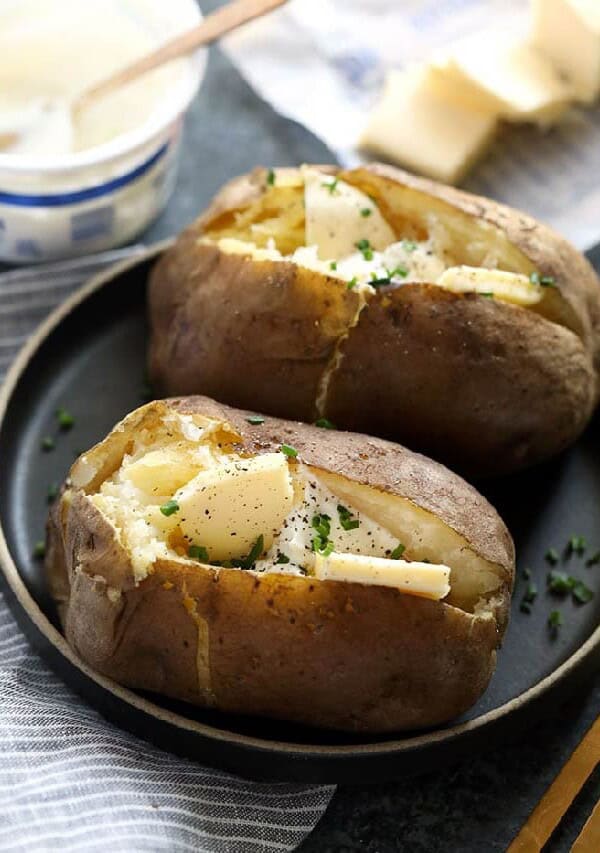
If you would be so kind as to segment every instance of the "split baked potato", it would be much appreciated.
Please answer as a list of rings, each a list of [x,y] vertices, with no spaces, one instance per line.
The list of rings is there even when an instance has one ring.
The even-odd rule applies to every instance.
[[[149,370],[158,390],[171,395],[204,393],[235,405],[309,422],[323,417],[343,429],[357,430],[397,440],[475,476],[506,473],[543,460],[572,443],[586,426],[600,394],[600,286],[593,269],[576,249],[545,226],[510,208],[382,165],[372,165],[344,171],[326,167],[255,171],[226,185],[207,210],[161,258],[152,273],[149,289],[150,344]]]
[[[505,525],[487,501],[459,477],[437,463],[385,440],[323,429],[232,409],[201,396],[150,403],[129,415],[101,442],[76,460],[49,517],[46,564],[48,577],[68,642],[89,665],[123,685],[157,692],[203,706],[349,731],[382,732],[433,726],[459,715],[477,700],[488,684],[507,621],[514,574],[514,546]]]

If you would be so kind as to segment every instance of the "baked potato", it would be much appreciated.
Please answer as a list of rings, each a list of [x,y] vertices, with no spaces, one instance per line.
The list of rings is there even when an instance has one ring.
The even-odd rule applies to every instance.
[[[128,415],[104,440],[76,460],[49,519],[46,564],[51,591],[56,600],[67,640],[84,661],[119,683],[229,712],[266,716],[343,731],[383,732],[437,725],[460,714],[479,698],[490,679],[507,620],[514,573],[514,550],[510,534],[493,508],[475,489],[439,464],[385,440],[254,415],[201,397],[152,402]]]
[[[150,345],[148,370],[159,391],[171,395],[203,393],[231,404],[309,422],[325,417],[340,428],[380,435],[426,453],[472,476],[503,474],[535,463],[561,451],[584,430],[600,393],[600,285],[592,268],[577,250],[545,226],[506,206],[381,165],[373,165],[342,171],[324,166],[255,171],[226,185],[207,210],[160,259],[152,273],[149,288]]]

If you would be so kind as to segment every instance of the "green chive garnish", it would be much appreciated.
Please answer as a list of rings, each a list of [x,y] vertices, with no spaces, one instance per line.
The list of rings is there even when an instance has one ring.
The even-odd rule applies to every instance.
[[[32,554],[35,559],[42,559],[45,555],[46,550],[44,540],[39,540],[41,541],[36,542],[33,549]]]
[[[354,518],[352,513],[347,508],[342,505],[337,505],[337,509],[341,526],[344,530],[348,531],[359,527],[359,520]]]
[[[559,610],[554,610],[550,612],[548,620],[548,625],[554,635],[558,634],[558,630],[563,624],[563,619],[562,614]]]
[[[171,499],[164,504],[160,506],[160,511],[164,516],[168,517],[179,511],[179,505],[177,501],[173,499]]]
[[[294,447],[287,444],[282,444],[280,448],[281,452],[289,458],[295,459],[298,455],[298,451]]]
[[[264,417],[256,415],[257,416],[250,416],[246,418],[246,420],[249,424],[254,425],[258,425],[263,424],[265,420]]]
[[[275,184],[275,173],[273,169],[271,169],[273,168],[269,169],[267,173],[266,182],[268,186],[274,186]]]
[[[50,436],[44,436],[41,441],[41,449],[44,451],[49,451],[55,449],[55,443],[54,439]]]
[[[191,545],[188,550],[188,557],[197,560],[208,563],[209,561],[209,557],[207,549],[203,546]]]
[[[56,415],[59,425],[62,430],[67,430],[72,428],[75,423],[75,420],[71,413],[69,413],[66,409],[62,407],[56,410]]]
[[[406,549],[406,547],[401,543],[393,550],[390,555],[390,559],[396,560],[401,558]]]
[[[325,418],[320,418],[315,421],[315,426],[320,428],[332,430],[336,430],[337,428],[332,422]]]

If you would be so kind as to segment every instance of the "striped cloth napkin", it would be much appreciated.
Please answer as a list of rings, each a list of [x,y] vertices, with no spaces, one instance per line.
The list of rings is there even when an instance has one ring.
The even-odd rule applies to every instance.
[[[333,786],[254,783],[172,756],[114,727],[67,688],[29,647],[11,615],[0,592],[0,851],[192,851],[199,853],[271,853],[293,850],[319,821],[335,790]],[[90,275],[142,248],[134,247],[80,259],[0,274],[0,379],[29,334],[44,317]]]

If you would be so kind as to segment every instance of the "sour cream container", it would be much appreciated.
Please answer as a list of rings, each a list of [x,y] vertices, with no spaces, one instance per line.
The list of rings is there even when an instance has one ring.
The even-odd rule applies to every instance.
[[[183,118],[202,81],[206,63],[206,51],[202,50],[179,64],[167,91],[162,91],[145,122],[94,147],[72,153],[40,157],[32,154],[0,153],[0,260],[11,263],[31,263],[92,253],[127,243],[148,226],[165,206],[175,186]],[[197,24],[202,17],[196,0],[93,0],[85,14],[97,14],[103,2],[108,3],[147,35],[151,35],[157,46],[178,33]],[[5,15],[17,33],[22,25],[25,45],[30,18],[35,22],[36,4],[48,10],[46,0],[0,0],[0,28]],[[55,15],[61,15],[61,3],[51,5]],[[72,68],[69,73],[77,75],[77,68]]]

